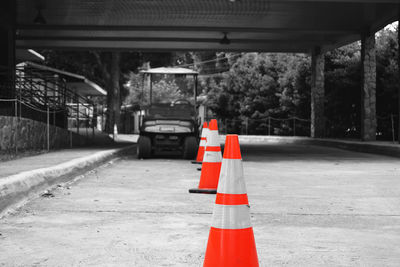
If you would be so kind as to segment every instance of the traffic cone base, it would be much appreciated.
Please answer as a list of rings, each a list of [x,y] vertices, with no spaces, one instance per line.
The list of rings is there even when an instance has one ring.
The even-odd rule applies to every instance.
[[[216,194],[217,192],[217,190],[215,189],[207,189],[191,188],[193,189],[189,189],[189,193],[194,193],[209,194]]]
[[[204,267],[224,266],[247,267],[259,266],[253,231],[252,227],[243,229],[222,229],[211,227],[208,242],[204,263]],[[222,247],[221,244],[225,244]]]

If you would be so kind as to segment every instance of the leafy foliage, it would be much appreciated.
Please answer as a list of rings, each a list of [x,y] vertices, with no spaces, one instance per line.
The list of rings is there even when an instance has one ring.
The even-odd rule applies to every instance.
[[[331,51],[326,54],[325,78],[325,113],[327,120],[327,127],[326,131],[328,136],[337,137],[356,137],[360,135],[360,122],[361,78],[361,63],[360,44],[359,42]]]
[[[150,102],[150,91],[148,87],[148,83],[146,86],[146,81],[144,81],[143,75],[131,72],[129,75],[129,81],[124,85],[129,91],[129,95],[124,101],[125,104],[138,105],[148,105]],[[169,78],[162,78],[152,83],[152,99],[153,103],[169,103],[175,100],[179,99],[183,97],[183,95],[174,79]]]
[[[216,114],[220,118],[224,120],[232,120],[236,119],[237,121],[231,125],[232,131],[239,131],[242,122],[246,119],[251,119],[252,125],[249,125],[250,131],[256,133],[266,133],[266,119],[270,116],[279,118],[291,116],[303,116],[308,117],[310,113],[309,88],[309,59],[306,55],[283,54],[259,53],[244,53],[232,63],[228,72],[215,76],[204,79],[202,85],[208,100],[207,104]],[[283,128],[277,126],[275,133],[282,134],[278,128]],[[285,131],[290,131],[287,125]]]

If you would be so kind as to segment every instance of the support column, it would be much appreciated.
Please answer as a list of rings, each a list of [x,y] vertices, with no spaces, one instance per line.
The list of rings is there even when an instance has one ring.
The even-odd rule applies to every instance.
[[[377,121],[376,118],[376,48],[375,33],[365,33],[362,37],[361,57],[362,63],[362,79],[361,102],[361,139],[364,141],[372,141],[376,140]]]
[[[312,66],[311,89],[311,137],[316,138],[320,138],[325,136],[325,121],[324,110],[325,106],[324,104],[325,98],[324,79],[325,59],[325,55],[322,53],[320,47],[313,49],[312,56]]]
[[[397,95],[398,99],[398,141],[400,144],[400,84],[398,84],[398,91]],[[398,21],[399,25],[397,30],[398,38],[398,44],[400,44],[400,5],[399,3],[398,10]],[[398,49],[398,74],[400,78],[400,49]]]
[[[0,97],[7,98],[15,98],[15,88],[14,84],[15,80],[15,66],[16,62],[15,57],[15,38],[16,16],[16,7],[15,0],[2,0],[0,3]]]

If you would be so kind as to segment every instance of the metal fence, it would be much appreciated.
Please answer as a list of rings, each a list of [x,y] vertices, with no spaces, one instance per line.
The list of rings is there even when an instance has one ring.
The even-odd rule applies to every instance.
[[[17,68],[15,74],[12,75],[5,69],[0,68],[0,115],[31,119],[42,122],[47,124],[47,148],[50,149],[50,136],[49,132],[50,125],[66,129],[89,138],[93,138],[95,133],[96,121],[99,111],[93,103],[88,99],[69,89],[65,81],[53,74],[43,71],[27,71],[22,68]]]
[[[326,137],[331,138],[359,139],[361,138],[361,123],[359,118],[355,118],[354,120],[347,120],[339,118],[331,119],[327,118],[325,131]],[[383,116],[377,115],[376,118],[377,123],[376,136],[377,141],[387,141],[396,142],[398,139],[398,124],[399,126],[398,117],[396,114],[388,114]]]
[[[271,117],[272,116],[261,119],[250,119],[246,118],[242,119],[222,119],[218,120],[219,126],[222,133],[227,134],[257,135],[268,135],[291,136],[310,136],[310,120],[296,117],[281,118]]]
[[[398,115],[396,114],[390,114],[386,116],[377,116],[377,139],[379,140],[386,141],[390,141],[394,142],[398,141],[398,134],[399,124]]]
[[[281,136],[310,136],[311,122],[310,120],[293,116],[285,118],[269,117],[262,119],[250,119],[246,118],[242,119],[218,119],[219,128],[221,133],[226,134],[258,135]],[[377,127],[376,138],[380,141],[386,141],[397,142],[398,132],[399,127],[398,116],[394,114],[390,114],[386,116],[377,116]],[[356,125],[340,125],[340,123],[326,119],[326,137],[333,138],[360,139],[361,135],[360,130],[360,123]],[[211,118],[207,118],[208,122]]]
[[[60,127],[61,128],[67,129],[71,132],[69,144],[72,148],[72,131],[82,136],[86,137],[87,140],[94,138],[95,132],[95,118],[89,114],[85,114],[85,116],[80,115],[80,118],[68,116],[68,111],[64,110],[51,110],[48,105],[46,109],[40,109],[28,103],[21,101],[18,99],[0,99],[0,105],[3,106],[4,104],[12,108],[14,112],[13,114],[6,114],[18,118],[15,125],[13,125],[11,130],[17,134],[13,135],[17,138],[18,134],[17,132],[21,127],[20,123],[22,118],[26,118],[30,119],[32,116],[36,120],[46,124],[46,146],[47,150],[50,150],[50,140],[51,142],[50,126],[59,127],[56,122],[57,116],[61,114],[63,118],[67,113],[67,121],[73,120],[76,124],[67,124],[72,126],[66,128]],[[46,118],[44,122],[43,119],[37,120],[38,117],[42,117]],[[15,147],[15,152],[18,152],[18,147]],[[13,143],[17,143],[16,139]],[[77,120],[80,123],[76,123]]]

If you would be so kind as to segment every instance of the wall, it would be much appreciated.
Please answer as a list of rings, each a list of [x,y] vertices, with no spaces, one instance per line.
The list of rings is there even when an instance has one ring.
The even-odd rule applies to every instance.
[[[0,150],[15,151],[16,145],[19,150],[36,150],[47,149],[47,126],[45,123],[23,118],[4,116],[0,116]],[[50,149],[58,149],[71,147],[71,141],[73,146],[90,145],[91,140],[62,128],[56,127],[50,125]]]

